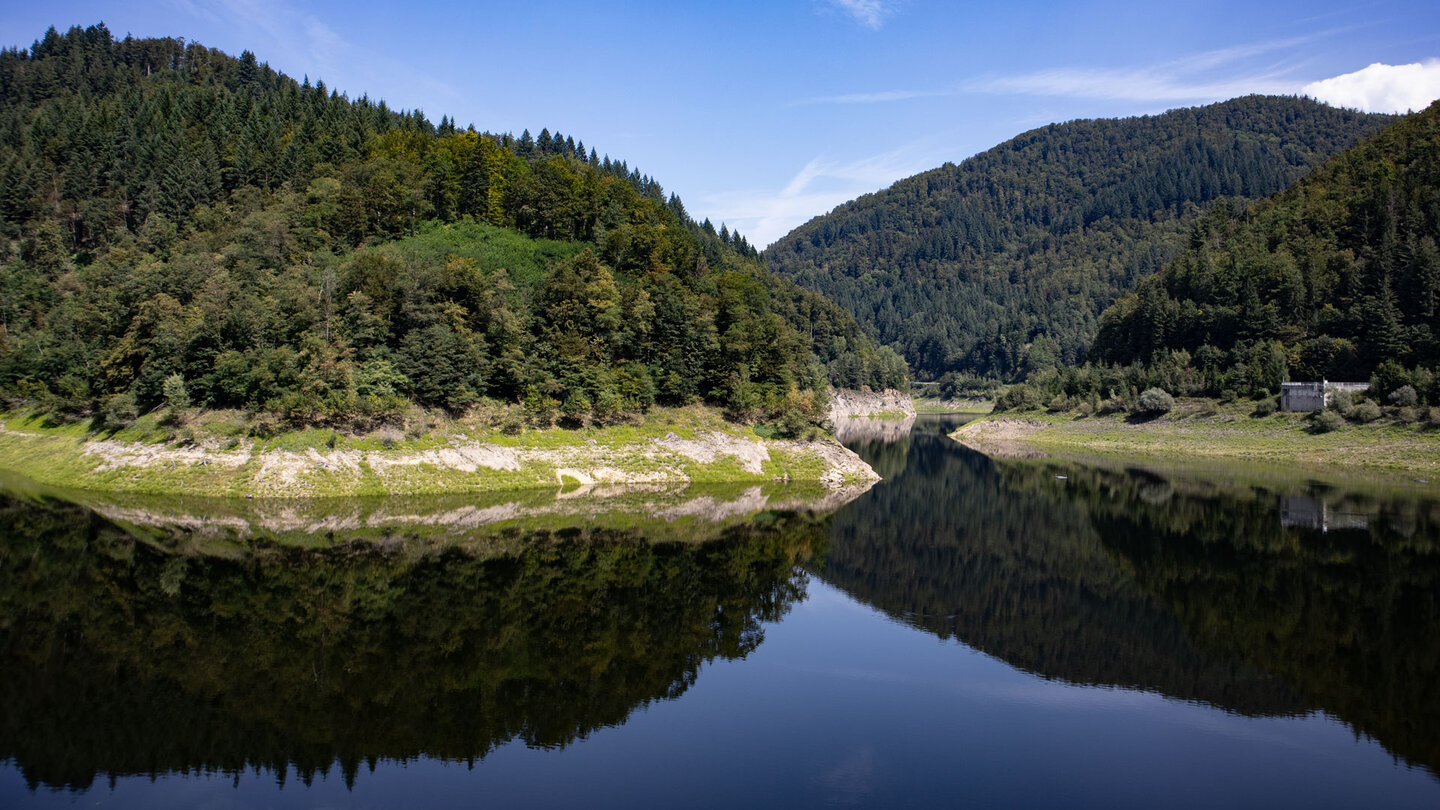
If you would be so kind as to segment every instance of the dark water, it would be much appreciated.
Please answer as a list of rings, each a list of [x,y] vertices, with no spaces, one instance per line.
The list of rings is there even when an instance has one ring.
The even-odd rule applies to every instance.
[[[137,510],[10,492],[0,510],[0,806],[148,807],[747,806],[1440,807],[1440,503],[1417,496],[1351,492],[1315,485],[1240,486],[1227,479],[1027,461],[991,462],[944,437],[953,420],[921,417],[908,439],[856,445],[887,480],[832,514],[775,504],[710,523],[671,518],[660,530],[587,516],[581,524],[441,534],[328,530],[306,548],[290,534],[195,539],[168,522],[139,520]]]

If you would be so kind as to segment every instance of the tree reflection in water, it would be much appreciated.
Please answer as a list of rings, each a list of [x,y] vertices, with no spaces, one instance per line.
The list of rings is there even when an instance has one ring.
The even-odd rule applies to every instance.
[[[805,592],[806,576],[796,565],[822,550],[829,530],[824,517],[803,511],[765,511],[719,524],[692,524],[690,542],[648,542],[643,529],[490,530],[480,542],[439,542],[399,534],[308,549],[258,539],[229,552],[175,551],[140,532],[124,529],[88,509],[60,501],[9,497],[0,502],[0,700],[0,759],[13,758],[31,786],[87,788],[97,777],[192,772],[238,773],[256,767],[307,782],[338,767],[349,785],[362,765],[425,756],[472,762],[513,739],[541,747],[562,747],[600,728],[621,724],[639,707],[683,694],[707,661],[744,656],[761,642],[764,623],[778,620]]]
[[[887,480],[836,517],[830,548],[818,571],[825,580],[917,628],[962,642],[1038,675],[1079,683],[1144,689],[1246,715],[1289,715],[1324,710],[1408,761],[1440,774],[1440,696],[1433,687],[1440,679],[1440,502],[1410,493],[1358,495],[1316,484],[1276,491],[1228,483],[1224,478],[1166,475],[1136,467],[1092,466],[1033,460],[993,460],[951,442],[936,421],[923,421],[909,440],[856,446],[865,459],[891,469]]]

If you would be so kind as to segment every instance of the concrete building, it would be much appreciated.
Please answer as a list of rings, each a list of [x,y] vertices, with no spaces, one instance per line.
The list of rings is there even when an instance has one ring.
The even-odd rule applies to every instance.
[[[1334,394],[1339,391],[1361,392],[1368,391],[1369,383],[1352,383],[1322,381],[1320,382],[1297,382],[1281,383],[1281,410],[1307,412],[1318,410],[1331,404]]]

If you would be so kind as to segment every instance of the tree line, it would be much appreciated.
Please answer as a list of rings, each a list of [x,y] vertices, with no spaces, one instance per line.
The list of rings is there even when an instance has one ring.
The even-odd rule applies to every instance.
[[[278,74],[247,51],[238,58],[179,39],[114,39],[103,25],[49,32],[30,49],[0,54],[0,395],[11,407],[39,405],[64,415],[95,415],[114,426],[173,397],[196,405],[276,411],[296,421],[384,419],[413,403],[459,413],[486,399],[523,403],[534,424],[620,420],[656,404],[711,403],[739,418],[819,419],[826,386],[903,385],[908,370],[895,352],[878,346],[834,303],[769,274],[743,235],[690,218],[679,198],[646,174],[546,128],[537,138],[459,128],[447,115],[435,126],[425,116]]]
[[[1170,370],[1176,393],[1277,390],[1282,380],[1374,380],[1376,397],[1389,397],[1409,385],[1408,404],[1440,402],[1435,372],[1440,369],[1440,207],[1440,106],[1432,105],[1324,164],[1285,192],[1251,206],[1216,206],[1193,228],[1187,249],[1161,273],[1146,280],[1104,312],[1091,355],[1096,362]]]
[[[1196,218],[1216,201],[1257,199],[1281,191],[1321,161],[1379,129],[1393,118],[1335,109],[1307,99],[1251,96],[1213,105],[1127,119],[1077,121],[1038,128],[955,165],[949,163],[848,203],[802,226],[766,250],[765,258],[774,271],[838,300],[885,344],[897,348],[919,375],[933,380],[949,373],[1009,382],[1042,369],[1083,364],[1105,307],[1180,254]]]

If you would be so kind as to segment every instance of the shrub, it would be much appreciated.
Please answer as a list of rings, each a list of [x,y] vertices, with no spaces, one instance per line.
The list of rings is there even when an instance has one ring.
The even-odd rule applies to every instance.
[[[1159,415],[1169,412],[1174,407],[1174,401],[1172,396],[1161,388],[1150,388],[1141,393],[1138,400],[1138,410],[1143,413]]]
[[[526,417],[534,427],[545,429],[553,426],[559,414],[560,402],[536,386],[530,386],[527,390],[524,400],[523,407]]]
[[[1039,393],[1028,384],[1020,383],[1007,388],[997,399],[994,408],[995,413],[1013,409],[1026,410],[1037,407],[1039,403]]]
[[[498,426],[502,433],[509,435],[518,435],[523,431],[525,424],[525,420],[523,410],[518,407],[513,407],[505,410],[504,414],[500,418]]]
[[[1376,369],[1370,380],[1372,395],[1377,396],[1390,392],[1394,392],[1403,387],[1412,386],[1413,381],[1411,376],[1400,363],[1392,359],[1384,362]]]
[[[389,449],[394,447],[399,443],[404,440],[404,432],[397,427],[390,425],[385,425],[375,432],[375,436],[381,443],[384,448]]]
[[[1325,433],[1332,432],[1339,429],[1344,426],[1345,422],[1344,418],[1334,411],[1328,410],[1322,410],[1315,413],[1313,417],[1311,430],[1316,433]]]
[[[800,438],[808,432],[812,425],[803,412],[796,408],[790,408],[783,412],[776,424],[777,433],[783,437],[796,439]]]
[[[1355,406],[1347,416],[1352,420],[1361,423],[1368,423],[1379,419],[1381,415],[1381,411],[1378,405],[1374,401],[1366,400]]]
[[[582,390],[573,390],[568,393],[561,407],[561,414],[567,426],[585,428],[589,427],[592,420],[592,413],[593,403],[587,394]]]
[[[138,416],[139,412],[135,396],[132,392],[127,391],[110,397],[106,402],[102,412],[103,425],[106,430],[117,431],[132,424]]]
[[[1407,406],[1398,409],[1395,417],[1397,422],[1407,425],[1415,423],[1419,417],[1419,413],[1415,407]]]
[[[172,412],[180,411],[189,407],[190,401],[183,377],[177,373],[165,378],[162,385],[162,395]]]
[[[1255,407],[1252,413],[1252,417],[1260,418],[1269,416],[1275,413],[1278,409],[1278,400],[1274,397],[1268,397],[1257,402]]]
[[[1334,392],[1331,396],[1329,404],[1329,408],[1343,415],[1348,415],[1354,406],[1354,398],[1352,393],[1347,390],[1339,390]]]
[[[1105,414],[1120,413],[1126,410],[1125,403],[1121,400],[1117,398],[1112,398],[1101,401],[1097,413],[1104,415]]]
[[[276,416],[269,413],[258,414],[253,420],[249,432],[253,437],[263,439],[273,438],[281,432],[281,426]]]
[[[1393,391],[1389,396],[1389,400],[1394,404],[1403,408],[1407,408],[1415,406],[1418,401],[1418,396],[1415,388],[1408,384],[1400,387]]]

